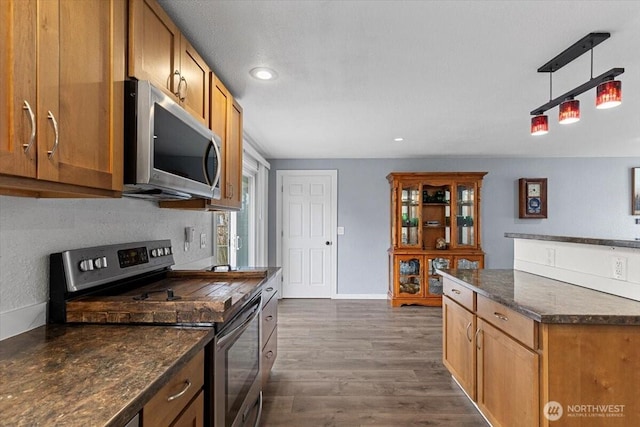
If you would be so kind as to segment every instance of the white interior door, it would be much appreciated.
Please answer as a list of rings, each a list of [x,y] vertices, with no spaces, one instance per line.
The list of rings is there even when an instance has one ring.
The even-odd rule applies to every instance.
[[[335,292],[336,261],[335,228],[337,214],[336,207],[337,170],[329,171],[278,171],[281,184],[281,196],[280,263],[283,271],[282,298],[330,298]]]

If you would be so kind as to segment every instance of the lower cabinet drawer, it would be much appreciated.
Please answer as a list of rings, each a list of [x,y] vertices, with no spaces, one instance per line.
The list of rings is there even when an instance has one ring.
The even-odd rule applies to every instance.
[[[537,349],[537,326],[535,321],[501,304],[491,300],[481,295],[477,295],[477,307],[476,314],[485,320],[527,346],[532,349]]]
[[[278,298],[274,296],[267,304],[263,307],[261,316],[262,322],[262,340],[261,344],[263,349],[277,324],[277,318]]]
[[[169,426],[184,409],[196,394],[201,391],[204,383],[204,351],[201,351],[176,374],[158,392],[144,407],[142,413],[143,427],[156,427]]]
[[[443,294],[447,296],[470,311],[474,311],[475,307],[474,304],[474,291],[464,286],[458,284],[447,278],[444,278],[443,285]]]
[[[270,373],[277,356],[277,327],[275,327],[265,346],[263,347],[262,356],[262,387],[264,388],[267,384]]]

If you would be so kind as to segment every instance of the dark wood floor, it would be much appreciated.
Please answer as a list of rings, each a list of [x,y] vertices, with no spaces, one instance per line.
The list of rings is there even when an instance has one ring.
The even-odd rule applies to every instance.
[[[287,426],[291,427],[426,426],[487,426],[483,419],[451,378],[441,361],[442,320],[440,308],[412,307],[391,308],[385,300],[334,300],[289,299],[280,301],[278,319],[278,356],[265,391],[262,427]]]

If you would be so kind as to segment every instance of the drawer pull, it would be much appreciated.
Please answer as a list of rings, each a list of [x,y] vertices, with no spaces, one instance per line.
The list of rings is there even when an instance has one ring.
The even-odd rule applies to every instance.
[[[500,319],[500,320],[507,321],[509,320],[508,317],[498,312],[494,312],[494,316]]]
[[[267,359],[271,359],[272,358],[274,354],[273,351],[268,351],[265,355],[265,356]]]
[[[272,292],[274,288],[272,287],[268,287],[267,289],[266,287],[266,292]]]
[[[169,402],[174,400],[184,395],[190,387],[192,384],[187,378],[184,382],[185,386],[180,392],[174,395],[168,397],[167,400]]]
[[[451,291],[456,294],[459,295],[461,294],[461,291],[452,288]]]
[[[271,315],[268,316],[264,319],[267,321],[271,321],[273,320],[273,316]]]
[[[469,335],[469,331],[472,324],[472,322],[469,322],[466,328],[466,336],[469,342],[472,342],[472,337]]]

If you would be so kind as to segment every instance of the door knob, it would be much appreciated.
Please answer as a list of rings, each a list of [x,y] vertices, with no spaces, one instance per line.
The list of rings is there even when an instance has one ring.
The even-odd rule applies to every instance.
[[[331,241],[327,241],[324,243],[328,246],[332,244],[332,242]]]

